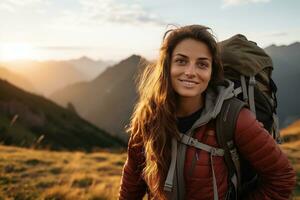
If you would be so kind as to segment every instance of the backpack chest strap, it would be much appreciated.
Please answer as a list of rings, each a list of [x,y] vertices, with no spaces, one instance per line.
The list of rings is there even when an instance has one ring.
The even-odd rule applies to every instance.
[[[196,139],[187,135],[180,133],[181,140],[179,141],[182,143],[186,145],[192,146],[198,149],[200,149],[210,153],[210,161],[212,173],[212,177],[213,191],[214,200],[219,200],[218,195],[217,183],[215,174],[214,167],[213,156],[224,156],[224,150],[219,148],[214,147],[200,142]]]
[[[210,162],[212,173],[212,180],[213,188],[214,200],[219,200],[218,195],[218,191],[216,178],[214,168],[213,156],[224,156],[224,150],[219,148],[214,147],[200,142],[196,139],[181,133],[179,133],[181,139],[180,142],[186,145],[195,147],[195,148],[203,150],[209,153],[210,153]],[[172,142],[172,158],[168,174],[165,182],[164,189],[166,191],[171,192],[173,189],[173,181],[175,169],[175,164],[177,157],[177,141],[173,137]]]
[[[180,133],[181,140],[180,141],[180,142],[189,146],[192,146],[198,149],[200,149],[210,153],[213,156],[224,156],[224,150],[219,148],[214,147],[200,142],[196,139],[187,135]]]

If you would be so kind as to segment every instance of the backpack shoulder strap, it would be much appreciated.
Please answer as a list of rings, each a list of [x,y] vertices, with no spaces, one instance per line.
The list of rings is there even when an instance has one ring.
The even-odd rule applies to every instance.
[[[225,100],[222,106],[221,112],[219,114],[216,119],[216,132],[218,144],[225,150],[224,158],[228,169],[228,183],[232,183],[234,187],[236,199],[239,194],[241,179],[240,165],[239,156],[235,145],[234,138],[234,134],[237,120],[239,113],[242,108],[246,106],[246,103],[236,98],[230,98],[232,99]]]

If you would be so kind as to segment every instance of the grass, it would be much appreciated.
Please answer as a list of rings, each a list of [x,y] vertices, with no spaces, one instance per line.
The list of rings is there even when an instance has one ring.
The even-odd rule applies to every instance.
[[[43,150],[36,150],[5,146],[0,146],[1,157],[0,160],[0,200],[4,199],[25,200],[72,200],[76,199],[81,200],[100,200],[117,199],[118,192],[121,176],[122,168],[126,158],[126,152],[113,152],[105,151],[92,153],[74,152],[59,152]]]
[[[296,187],[293,194],[294,194],[293,200],[300,200],[300,140],[296,140],[298,141],[286,143],[282,145],[282,148],[287,155],[292,164],[294,169],[296,170],[297,176],[297,182]]]
[[[126,159],[126,152],[110,151],[104,151],[91,153],[75,152],[61,152],[42,150],[37,150],[14,147],[0,145],[0,150],[1,154],[0,161],[0,200],[93,200],[106,200],[117,199],[121,176],[122,168]],[[288,156],[297,172],[297,185],[294,194],[293,200],[300,200],[300,142],[298,141],[292,143],[288,143],[281,146]]]

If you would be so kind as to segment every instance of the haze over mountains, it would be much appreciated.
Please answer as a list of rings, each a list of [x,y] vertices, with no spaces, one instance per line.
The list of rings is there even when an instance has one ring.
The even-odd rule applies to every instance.
[[[107,67],[113,63],[112,61],[93,60],[87,57],[82,57],[77,59],[62,61],[19,61],[1,62],[0,64],[5,67],[9,69],[9,71],[16,73],[24,79],[28,80],[35,86],[35,90],[32,90],[28,87],[21,87],[29,91],[38,93],[43,95],[48,96],[52,93],[68,85],[78,82],[84,81],[88,81],[94,78],[98,75]],[[11,78],[10,81],[14,81]]]
[[[274,66],[273,76],[274,80],[277,85],[278,89],[278,112],[280,117],[280,121],[281,127],[285,127],[292,122],[300,118],[300,89],[299,91],[300,83],[300,42],[296,42],[287,46],[278,46],[272,45],[264,49],[272,58]]]
[[[87,80],[91,80],[95,78],[107,68],[115,63],[114,61],[110,61],[94,60],[85,56],[84,56],[77,59],[74,59],[66,61],[67,62],[71,64],[86,77],[87,77]]]
[[[31,82],[27,79],[21,75],[8,69],[3,66],[0,65],[0,79],[4,79],[8,81],[16,86],[21,88],[27,91],[36,92],[36,90]]]

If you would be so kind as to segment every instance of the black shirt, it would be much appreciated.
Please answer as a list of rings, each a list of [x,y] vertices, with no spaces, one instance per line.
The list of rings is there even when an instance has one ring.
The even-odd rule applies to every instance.
[[[182,117],[177,117],[177,127],[179,131],[179,132],[184,133],[186,133],[192,126],[200,116],[202,111],[202,108],[200,108],[200,109],[188,116]]]

